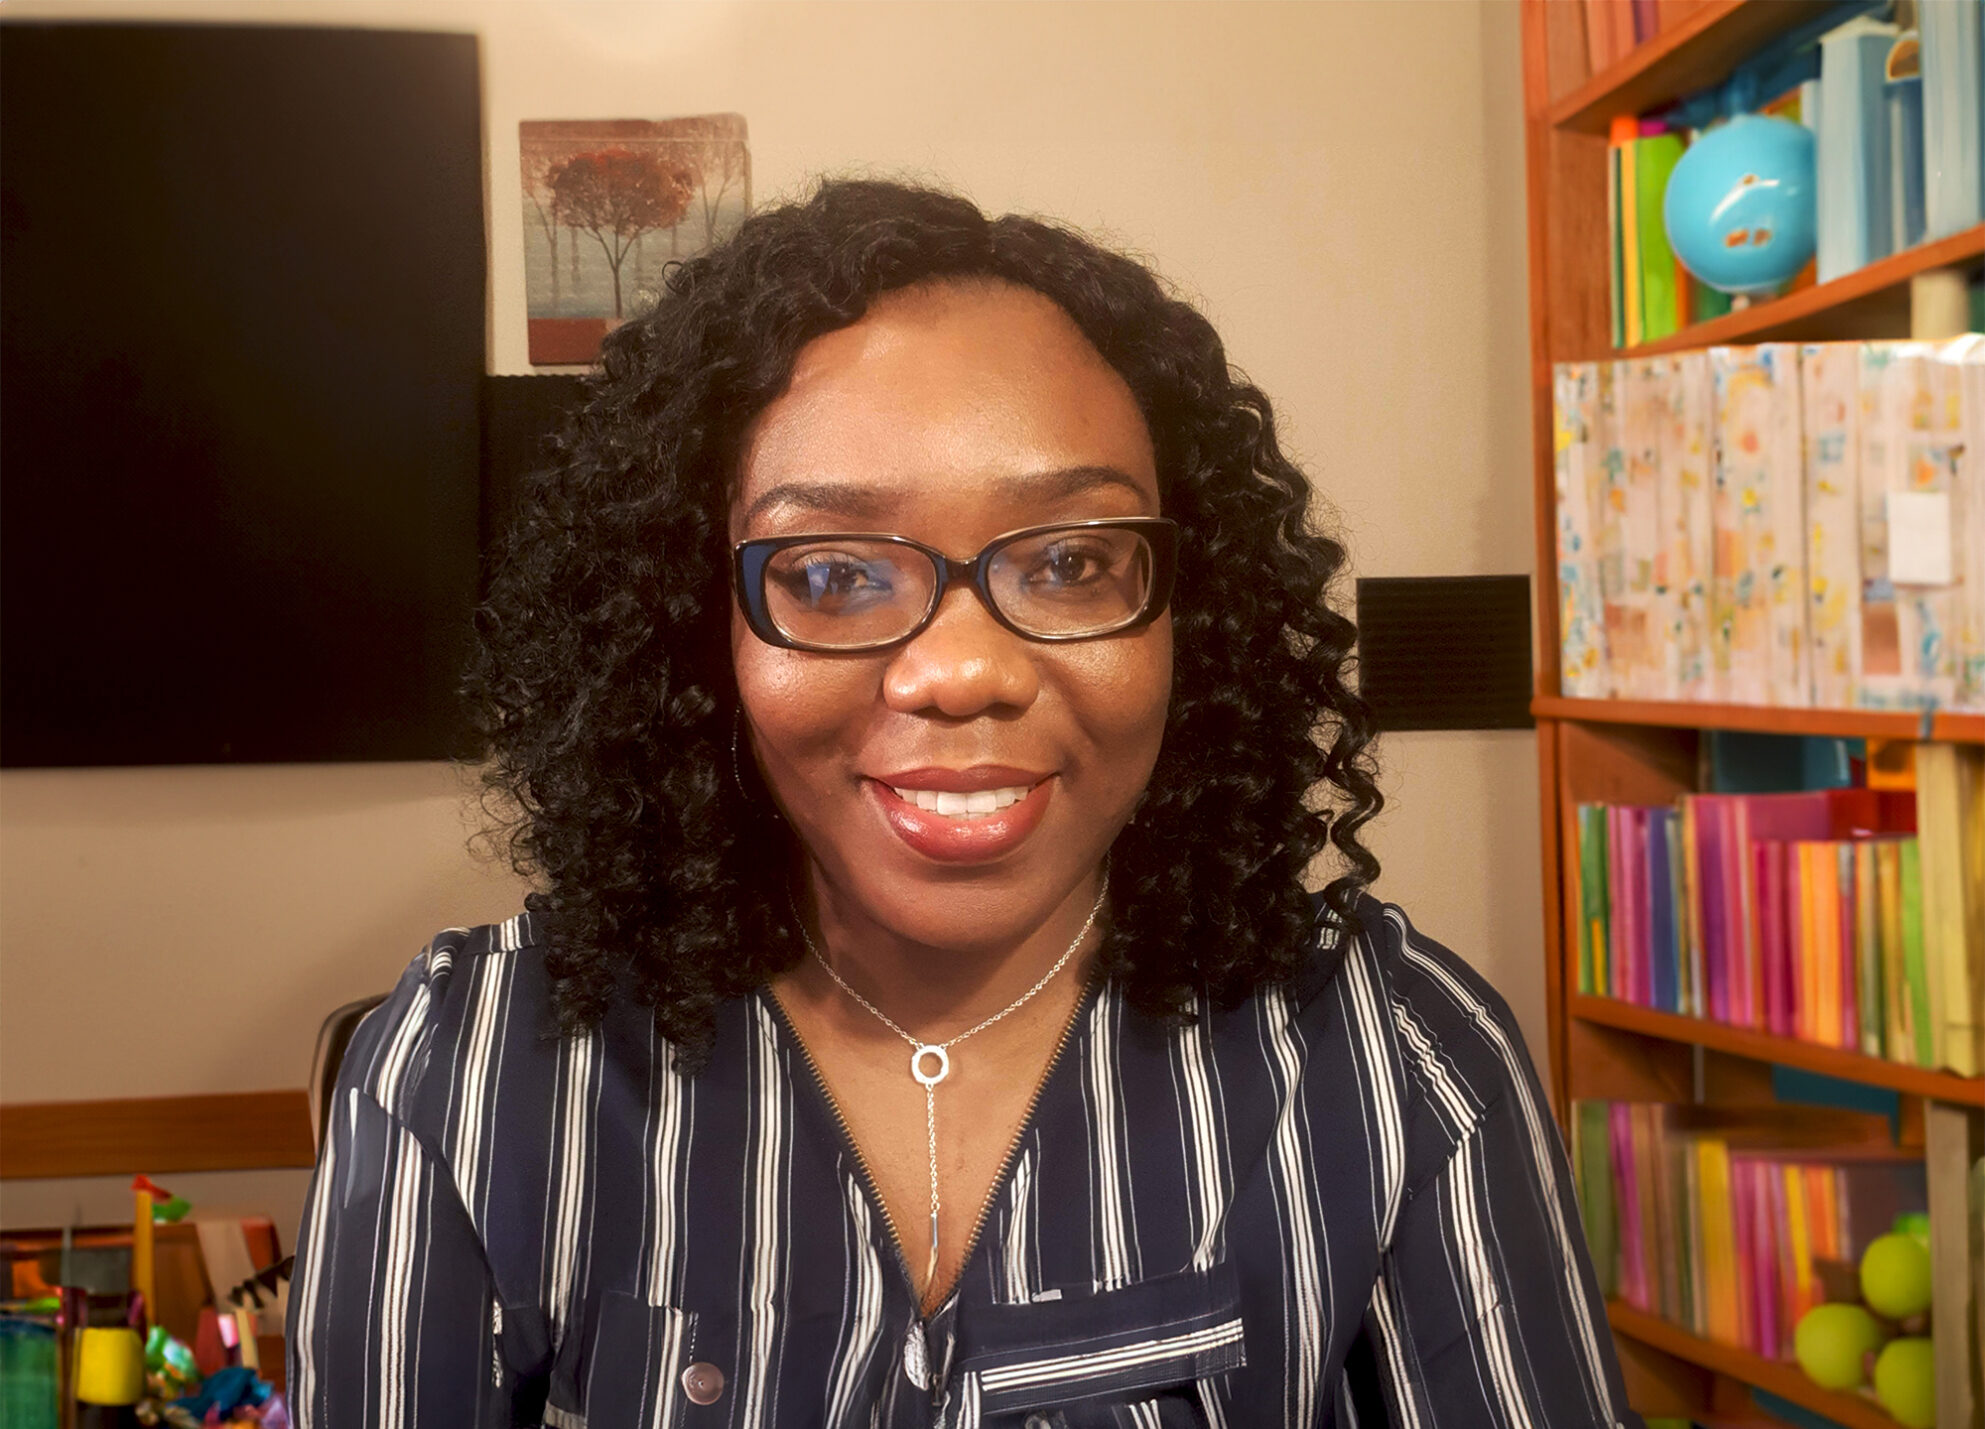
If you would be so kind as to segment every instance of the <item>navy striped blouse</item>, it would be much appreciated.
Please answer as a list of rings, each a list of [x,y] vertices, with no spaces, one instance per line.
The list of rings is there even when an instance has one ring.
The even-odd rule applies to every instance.
[[[1558,1135],[1507,1006],[1463,961],[1416,933],[1398,909],[1367,899],[1364,935],[1319,943],[1304,980],[1174,1028],[1140,1017],[1107,981],[1089,988],[953,1295],[926,1319],[876,1199],[799,1044],[766,992],[722,1007],[712,1062],[691,1078],[676,1074],[644,1008],[623,1005],[592,1035],[559,1039],[532,917],[438,935],[360,1028],[347,1055],[302,1228],[289,1327],[289,1385],[298,1429],[551,1425],[607,1429],[930,1426],[1623,1426],[1640,1422],[1627,1410]]]

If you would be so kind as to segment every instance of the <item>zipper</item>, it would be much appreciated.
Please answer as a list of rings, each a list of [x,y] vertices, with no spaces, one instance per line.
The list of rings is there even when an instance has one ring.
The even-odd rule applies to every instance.
[[[838,1129],[844,1146],[853,1159],[865,1191],[882,1216],[891,1246],[906,1282],[913,1290],[913,1301],[920,1306],[920,1298],[915,1293],[916,1281],[910,1269],[898,1230],[886,1200],[881,1195],[865,1158],[854,1138],[838,1103],[821,1074],[805,1043],[787,1017],[776,996],[765,990],[762,995],[791,1042],[796,1048]]]
[[[896,1223],[838,1103],[808,1049],[777,1000],[768,990],[761,993],[805,1064],[840,1133],[843,1144],[850,1153],[871,1202],[880,1210],[897,1263],[911,1289],[919,1326],[928,1322]],[[959,1265],[969,1266],[992,1209],[1005,1188],[1044,1092],[1102,982],[1092,975],[1066,1021],[1054,1049],[1031,1094],[1020,1121],[981,1204]]]
[[[1083,1021],[1101,981],[1092,975],[1065,1024],[1051,1057],[1036,1084],[1017,1128],[983,1201],[967,1242],[961,1268],[969,1266],[993,1206],[1005,1189],[1021,1146],[1032,1126],[1034,1114],[1047,1086],[1078,1026]]]

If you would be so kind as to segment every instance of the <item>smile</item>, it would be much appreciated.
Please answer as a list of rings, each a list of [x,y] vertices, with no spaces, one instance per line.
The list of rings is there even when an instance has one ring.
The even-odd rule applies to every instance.
[[[1022,785],[967,792],[944,791],[908,788],[890,785],[897,798],[922,810],[946,817],[970,820],[984,818],[1025,799],[1033,786]]]
[[[889,781],[864,779],[870,800],[886,827],[911,851],[933,861],[954,864],[987,862],[1005,857],[1024,844],[1045,818],[1059,780],[1051,775],[1032,775],[1033,782],[1012,782],[989,787],[961,789],[932,789],[927,784],[978,782],[987,778],[1028,779],[1031,772],[1017,769],[987,769],[968,774],[950,771],[905,771]]]

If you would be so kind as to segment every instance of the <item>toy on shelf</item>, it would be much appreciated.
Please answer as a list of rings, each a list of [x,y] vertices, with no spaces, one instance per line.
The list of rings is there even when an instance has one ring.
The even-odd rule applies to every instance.
[[[1717,290],[1740,295],[1770,294],[1799,273],[1816,250],[1817,212],[1813,131],[1785,119],[1749,114],[1737,116],[1707,131],[1686,150],[1671,173],[1662,209],[1670,248],[1691,274]]]
[[[1858,1390],[1872,1381],[1877,1402],[1905,1429],[1935,1429],[1934,1353],[1931,1339],[1923,1332],[1931,1299],[1928,1218],[1919,1212],[1898,1216],[1892,1231],[1871,1241],[1860,1262],[1859,1283],[1866,1306],[1845,1301],[1816,1305],[1799,1320],[1795,1333],[1795,1356],[1804,1372],[1820,1387],[1838,1391]]]

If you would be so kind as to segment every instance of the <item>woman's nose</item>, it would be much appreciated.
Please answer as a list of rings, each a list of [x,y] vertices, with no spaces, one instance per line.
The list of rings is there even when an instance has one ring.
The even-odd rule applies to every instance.
[[[932,623],[893,656],[884,678],[885,700],[891,709],[904,713],[935,710],[948,717],[965,718],[997,709],[1025,710],[1038,695],[1039,683],[1031,642],[1000,625],[970,587],[955,587],[947,593]]]

